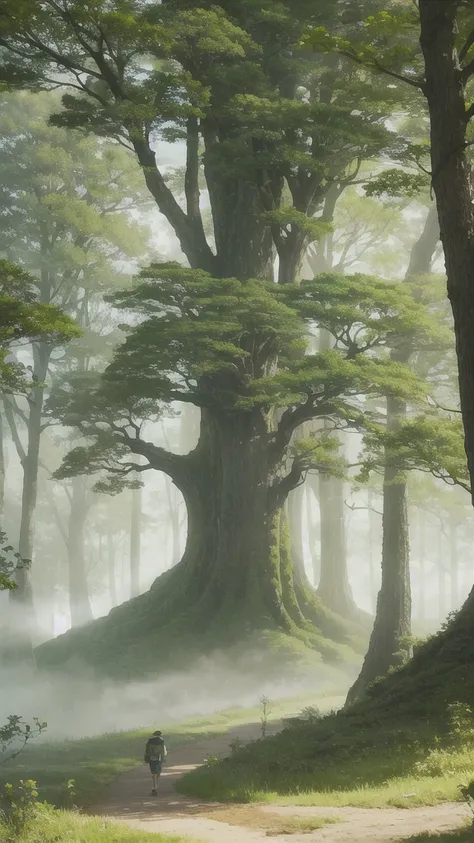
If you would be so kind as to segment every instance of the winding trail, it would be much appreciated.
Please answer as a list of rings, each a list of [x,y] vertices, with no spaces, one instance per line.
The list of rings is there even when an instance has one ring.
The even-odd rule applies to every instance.
[[[244,825],[250,806],[232,806],[232,818],[236,825],[218,821],[219,812],[229,815],[229,806],[195,800],[182,796],[175,791],[174,784],[182,775],[203,763],[206,756],[228,754],[230,742],[236,737],[247,742],[260,736],[260,723],[237,727],[218,737],[190,744],[175,750],[170,746],[168,761],[160,780],[158,797],[150,796],[151,781],[147,766],[138,768],[122,776],[106,788],[99,804],[92,806],[88,813],[108,818],[139,830],[180,836],[204,843],[272,843],[310,843],[315,840],[330,843],[359,843],[402,840],[423,832],[438,833],[450,831],[460,826],[468,818],[465,805],[457,803],[448,803],[437,806],[407,809],[387,808],[380,809],[262,805],[257,808],[274,819],[330,817],[337,821],[310,832],[278,833]],[[271,724],[269,731],[278,732],[279,724]]]

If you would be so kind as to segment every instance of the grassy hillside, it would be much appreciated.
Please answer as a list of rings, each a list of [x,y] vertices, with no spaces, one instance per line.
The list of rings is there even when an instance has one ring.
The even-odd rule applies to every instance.
[[[446,628],[421,647],[408,665],[373,685],[366,699],[348,710],[317,720],[303,722],[264,742],[256,742],[220,763],[206,767],[187,776],[179,786],[187,794],[224,800],[237,801],[277,800],[286,797],[307,804],[400,805],[433,804],[444,799],[459,798],[459,786],[474,777],[474,719],[468,707],[474,706],[474,597],[466,606]]]

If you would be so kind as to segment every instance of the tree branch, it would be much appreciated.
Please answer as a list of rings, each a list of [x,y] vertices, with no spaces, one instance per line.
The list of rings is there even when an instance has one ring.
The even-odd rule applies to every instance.
[[[374,60],[371,64],[366,62],[361,58],[355,55],[348,50],[337,50],[338,54],[350,59],[356,63],[365,67],[371,69],[389,76],[407,84],[419,90],[423,91],[425,86],[424,80],[420,79],[412,79],[404,75],[391,70],[379,64],[378,60]]]
[[[274,439],[277,451],[281,453],[290,443],[292,436],[296,429],[306,422],[321,416],[330,416],[334,413],[334,409],[329,402],[324,403],[316,407],[314,403],[320,400],[320,396],[315,396],[310,394],[305,402],[299,405],[294,409],[288,408],[282,415]]]
[[[206,239],[200,216],[198,221],[187,216],[180,206],[172,192],[166,183],[156,163],[156,157],[147,140],[143,138],[134,138],[132,141],[134,149],[143,172],[147,186],[161,211],[172,227],[191,266],[198,266],[214,275],[216,265],[216,259]]]
[[[124,437],[126,443],[132,453],[145,457],[153,469],[161,471],[170,477],[178,488],[182,489],[184,483],[188,475],[188,471],[191,461],[190,455],[179,455],[141,439],[129,435],[123,428],[121,432]],[[137,464],[135,470],[140,471],[143,467]]]

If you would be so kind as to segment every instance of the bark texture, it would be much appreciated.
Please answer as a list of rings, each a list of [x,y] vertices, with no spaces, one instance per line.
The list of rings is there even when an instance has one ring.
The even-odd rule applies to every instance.
[[[74,630],[39,648],[37,652],[40,665],[57,666],[79,656],[107,673],[143,673],[149,660],[149,646],[159,646],[161,664],[173,658],[174,635],[178,635],[182,646],[204,651],[233,642],[256,630],[274,630],[290,634],[318,650],[328,659],[341,659],[342,650],[328,639],[351,645],[347,626],[325,609],[310,587],[303,572],[293,566],[284,507],[287,493],[280,490],[279,465],[269,446],[272,432],[267,419],[258,411],[238,414],[204,414],[199,445],[189,455],[175,456],[169,470],[185,501],[188,515],[188,534],[184,556],[179,564],[156,580],[150,591],[113,610],[110,615],[80,630]]]
[[[383,495],[382,581],[377,601],[376,615],[367,653],[360,674],[347,696],[347,704],[353,703],[376,678],[383,676],[392,668],[404,663],[411,656],[411,590],[407,484],[404,478],[397,453],[386,448]],[[439,239],[439,229],[436,210],[433,206],[429,211],[422,234],[413,247],[406,275],[406,282],[430,272],[434,252]],[[407,413],[407,404],[390,394],[387,398],[387,428],[396,430]],[[408,339],[391,351],[392,360],[408,365],[413,353],[413,342]]]
[[[446,266],[449,298],[453,311],[459,372],[459,385],[471,486],[474,491],[474,388],[472,375],[474,368],[474,215],[471,168],[467,155],[466,132],[473,111],[466,108],[465,87],[474,70],[469,63],[462,69],[456,47],[458,35],[456,16],[460,4],[454,0],[420,0],[421,37],[420,41],[424,56],[426,76],[425,91],[430,114],[431,130],[432,183],[435,194]]]
[[[67,544],[69,582],[69,600],[71,624],[72,628],[80,627],[92,621],[93,617],[89,595],[87,577],[87,569],[85,555],[85,526],[89,508],[87,500],[87,490],[83,477],[75,477],[72,481]]]

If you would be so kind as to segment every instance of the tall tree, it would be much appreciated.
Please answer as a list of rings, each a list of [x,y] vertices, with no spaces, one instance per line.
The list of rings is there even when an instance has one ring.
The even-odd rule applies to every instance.
[[[241,634],[246,625],[284,630],[330,654],[331,648],[320,633],[346,640],[342,625],[316,600],[300,570],[292,571],[282,510],[289,492],[300,484],[309,468],[337,469],[339,463],[331,454],[333,444],[322,429],[320,435],[291,445],[293,432],[308,419],[322,416],[357,426],[365,421],[358,395],[383,395],[388,389],[420,401],[424,390],[403,364],[393,364],[377,351],[394,333],[403,335],[418,312],[408,289],[364,276],[324,275],[296,286],[214,279],[202,272],[166,264],[143,272],[140,286],[115,298],[117,304],[146,318],[133,330],[98,384],[93,378],[75,379],[51,397],[51,411],[65,423],[76,424],[92,444],[68,453],[58,476],[103,472],[98,488],[116,493],[136,471],[160,470],[168,474],[184,496],[188,513],[188,537],[183,561],[156,582],[149,593],[116,610],[110,624],[86,627],[84,632],[42,648],[42,659],[64,660],[91,635],[94,641],[94,661],[101,664],[104,651],[114,642],[118,652],[113,667],[124,666],[150,622],[158,643],[170,624],[185,637],[203,626],[211,634]],[[161,405],[177,401],[199,405],[212,434],[187,455],[174,454],[154,444],[146,434],[146,419],[155,419]],[[303,337],[310,321],[338,337],[335,349],[301,356]],[[280,421],[275,423],[275,408],[280,408]]]
[[[382,583],[378,598],[374,625],[361,673],[349,692],[347,702],[352,703],[374,679],[385,675],[390,668],[406,661],[410,653],[411,623],[411,595],[407,482],[400,465],[400,454],[388,446],[385,451],[385,463],[383,493]],[[430,272],[434,253],[439,237],[439,230],[436,208],[431,208],[428,213],[422,234],[412,249],[405,280],[409,283]],[[388,394],[386,423],[388,431],[397,430],[407,415],[407,402],[395,394]],[[392,362],[408,365],[415,349],[416,337],[415,333],[395,345],[391,352]]]
[[[349,64],[317,53],[309,60],[297,50],[309,23],[339,24],[348,32],[359,24],[360,2],[295,3],[205,2],[198,9],[183,0],[155,5],[141,2],[115,3],[39,2],[27,0],[17,7],[11,2],[2,20],[2,42],[17,73],[36,71],[37,84],[60,84],[75,89],[63,98],[64,109],[53,122],[113,138],[133,150],[141,166],[148,189],[172,228],[191,267],[209,272],[213,277],[266,278],[273,276],[274,254],[278,255],[278,281],[288,284],[295,280],[307,247],[327,225],[314,219],[330,189],[341,189],[356,178],[361,161],[391,147],[393,137],[382,121],[388,93],[383,89],[383,106],[374,85],[367,86],[366,76]],[[154,149],[159,138],[184,141],[186,148],[184,208],[168,185]],[[207,451],[207,462],[215,467],[214,486],[219,487],[227,474],[224,460],[215,456],[216,441],[206,407],[201,424],[201,451]],[[206,237],[200,201],[200,172],[202,168],[212,215],[212,237]],[[353,102],[367,103],[367,109],[354,111]],[[365,11],[370,12],[378,3],[366,0]],[[225,544],[232,546],[232,530]],[[288,564],[284,553],[280,564]]]
[[[4,212],[0,219],[0,250],[35,274],[35,286],[40,302],[58,304],[76,320],[91,340],[90,309],[93,298],[114,285],[117,262],[138,254],[143,242],[138,226],[128,221],[127,216],[140,192],[136,180],[139,171],[131,157],[119,149],[99,145],[93,140],[85,140],[73,133],[48,127],[46,122],[57,99],[48,95],[4,94],[0,128],[5,144],[0,167],[2,185],[0,191]],[[43,412],[44,385],[61,363],[56,358],[54,346],[46,342],[34,342],[31,347],[33,388],[27,403],[10,396],[4,397],[4,407],[23,470],[22,505],[19,546],[21,557],[31,559],[33,555],[35,511],[37,497],[41,439],[47,425]],[[26,578],[13,593],[13,599],[31,601],[31,587]],[[80,507],[71,522],[74,532],[83,517]],[[78,559],[78,534],[70,540],[76,549],[73,555]]]

